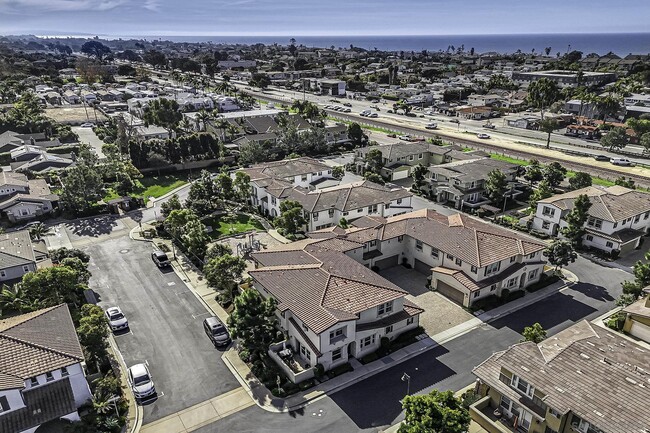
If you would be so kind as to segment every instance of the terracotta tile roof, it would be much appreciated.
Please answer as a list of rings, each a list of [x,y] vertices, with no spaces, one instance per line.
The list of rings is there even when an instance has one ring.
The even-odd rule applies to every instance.
[[[648,389],[650,385],[650,352],[645,348],[604,329],[583,321],[551,337],[538,345],[531,342],[517,344],[502,352],[497,352],[473,370],[475,375],[501,393],[514,393],[520,397],[512,388],[499,380],[502,367],[524,379],[545,395],[543,402],[560,413],[572,412],[607,433],[644,433],[650,424],[650,414],[647,410]]]
[[[304,247],[304,256],[300,256],[303,261],[310,264],[296,265],[294,261],[296,255],[292,252],[274,252],[254,253],[252,257],[260,263],[264,261],[269,262],[268,254],[276,254],[272,260],[273,266],[258,269],[248,272],[254,281],[274,296],[278,301],[278,310],[283,311],[289,310],[315,332],[320,333],[341,321],[358,319],[358,313],[386,302],[403,297],[408,293],[389,281],[337,250],[332,250],[329,240],[313,242]]]
[[[36,375],[81,362],[84,358],[68,308],[66,304],[61,305],[14,317],[0,321],[0,351],[3,355],[0,359],[0,374],[4,374],[7,381],[9,376],[20,378],[24,380]]]

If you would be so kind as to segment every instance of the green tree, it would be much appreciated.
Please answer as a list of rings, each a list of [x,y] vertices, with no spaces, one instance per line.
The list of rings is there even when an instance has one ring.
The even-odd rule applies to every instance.
[[[220,293],[220,298],[222,303],[230,303],[233,299],[234,290],[241,279],[242,275],[246,268],[246,263],[242,258],[228,254],[210,259],[204,267],[204,274],[209,285]]]
[[[116,184],[115,189],[118,194],[123,197],[129,195],[134,189],[136,185],[132,178],[127,174],[121,175],[119,180]]]
[[[167,65],[167,59],[164,53],[156,50],[149,50],[144,53],[142,57],[145,62],[150,64],[155,67],[161,67]]]
[[[635,133],[636,136],[640,138],[645,134],[650,133],[650,119],[645,119],[629,118],[626,122],[627,126],[631,128]]]
[[[198,264],[202,264],[206,253],[208,244],[211,240],[207,232],[206,227],[199,219],[192,219],[185,224],[181,238],[182,242],[193,261]]]
[[[90,256],[82,250],[71,248],[62,247],[57,249],[51,250],[49,252],[50,258],[53,263],[60,264],[66,258],[77,258],[83,262],[83,263],[88,264],[90,260]]]
[[[349,124],[347,131],[348,137],[351,141],[354,147],[358,147],[367,145],[368,141],[368,136],[364,132],[360,125],[354,121],[353,123]]]
[[[463,433],[468,430],[470,422],[470,417],[468,409],[464,408],[461,400],[455,397],[452,391],[443,391],[434,390],[428,394],[422,395],[407,395],[402,401],[402,406],[405,411],[405,419],[398,431],[400,433]]]
[[[268,147],[272,144],[263,142],[252,141],[241,145],[240,148],[239,160],[241,164],[245,165],[254,164],[270,160],[272,159]]]
[[[574,176],[569,179],[569,183],[571,190],[575,190],[587,187],[592,186],[592,179],[591,175],[585,172],[577,172]]]
[[[556,271],[569,264],[575,262],[577,255],[573,246],[569,241],[555,239],[552,243],[547,246],[543,252],[543,255],[548,258],[548,262],[555,267]]]
[[[365,161],[365,170],[377,174],[381,174],[381,171],[384,166],[383,157],[382,152],[378,149],[371,149],[366,155],[364,159]]]
[[[603,147],[607,147],[611,151],[617,149],[621,149],[627,146],[628,142],[628,137],[625,128],[621,127],[614,127],[604,136],[600,139],[600,143]]]
[[[223,256],[228,255],[232,255],[233,252],[231,247],[228,244],[216,242],[210,247],[205,255],[204,261],[207,263],[211,260]]]
[[[246,350],[255,358],[263,358],[267,357],[268,346],[275,341],[277,337],[276,322],[276,302],[274,298],[270,297],[265,299],[253,288],[246,288],[234,300],[234,310],[228,319],[228,323],[232,337],[238,339],[242,347]]]
[[[30,236],[32,240],[40,240],[49,230],[48,226],[47,228],[43,223],[38,223],[30,228],[29,230]]]
[[[341,180],[344,177],[345,173],[345,168],[342,166],[335,166],[332,170],[332,177],[335,179]]]
[[[191,209],[179,209],[175,210],[172,210],[166,218],[164,224],[166,230],[171,234],[173,238],[179,241],[184,232],[185,226],[192,221],[199,221],[198,217]]]
[[[621,98],[611,93],[603,97],[597,97],[595,100],[597,110],[601,114],[604,126],[607,120],[607,116],[614,116],[620,111],[621,107]]]
[[[241,171],[237,171],[235,174],[235,178],[233,184],[234,193],[237,200],[242,203],[247,203],[250,199],[252,191],[250,183],[250,176],[245,172]]]
[[[347,229],[349,226],[348,220],[343,217],[339,220],[339,227],[344,228],[342,229]]]
[[[544,199],[552,196],[554,192],[553,188],[550,185],[547,180],[542,180],[539,184],[537,188],[531,195],[529,201],[530,206],[534,209],[538,208],[537,207],[537,202]]]
[[[485,183],[485,189],[487,196],[492,203],[500,206],[504,201],[505,195],[508,189],[508,185],[506,176],[500,169],[494,169],[488,173]]]
[[[260,73],[253,73],[249,82],[250,85],[264,89],[270,85],[271,84],[271,80],[269,79],[267,75]]]
[[[422,188],[425,184],[425,178],[428,168],[421,164],[417,164],[413,169],[411,175],[413,179],[412,190],[415,192],[420,192]]]
[[[621,176],[616,179],[615,180],[615,185],[621,186],[632,189],[635,189],[635,181],[630,178],[627,179],[623,176]]]
[[[553,162],[543,168],[543,174],[544,178],[552,188],[558,187],[564,179],[568,170],[559,163],[557,162]]]
[[[274,224],[284,235],[294,235],[299,231],[303,229],[307,222],[303,215],[303,208],[297,201],[287,200],[280,203],[280,215],[275,219]]]
[[[562,229],[562,233],[574,246],[579,248],[582,243],[582,238],[585,233],[584,225],[589,216],[588,212],[592,204],[588,196],[584,194],[580,194],[576,199],[572,210],[567,215],[565,219],[567,226]]]
[[[66,303],[73,306],[77,306],[83,303],[83,290],[85,287],[78,282],[80,278],[76,271],[66,266],[57,266],[49,268],[41,268],[23,275],[21,283],[22,290],[24,290],[25,296],[28,300],[38,300],[43,307],[51,307],[62,303]]]
[[[647,155],[648,154],[650,153],[650,132],[643,134],[639,140],[639,144],[643,147],[643,154]]]
[[[226,172],[222,172],[217,175],[214,181],[215,185],[215,191],[219,199],[224,200],[231,200],[234,198],[235,194],[232,178]]]
[[[559,97],[560,93],[556,83],[547,78],[544,77],[531,83],[528,87],[527,99],[529,103],[540,110],[542,120],[544,120],[544,110],[555,102]]]
[[[101,61],[111,52],[110,48],[98,41],[92,40],[84,43],[81,47],[80,51],[85,54],[95,57],[97,60]]]
[[[532,184],[538,182],[543,179],[543,174],[542,167],[537,159],[531,159],[530,164],[526,167],[526,171],[523,177]]]
[[[174,100],[164,98],[160,98],[150,102],[148,106],[144,108],[142,119],[147,127],[148,126],[153,124],[161,127],[171,132],[176,130],[183,117],[178,103]]]
[[[552,118],[546,118],[540,122],[539,126],[539,130],[543,132],[547,133],[547,137],[546,148],[549,149],[550,147],[551,134],[560,127],[556,119]]]
[[[202,170],[199,178],[192,182],[188,194],[185,204],[185,206],[199,216],[204,216],[209,214],[216,210],[220,203],[217,187],[211,173],[206,170]]]
[[[177,194],[173,194],[169,199],[165,201],[160,205],[162,217],[167,217],[170,213],[170,212],[174,210],[178,210],[182,209],[182,205]]]
[[[633,267],[634,281],[625,281],[622,283],[623,287],[623,293],[633,296],[637,299],[642,293],[643,288],[647,287],[650,283],[650,252],[646,252],[644,258],[646,262],[640,260],[635,263]]]
[[[77,279],[78,283],[83,285],[87,285],[92,274],[88,269],[88,265],[80,259],[76,257],[67,257],[60,262],[61,266],[67,267],[73,270],[77,275]]]
[[[80,344],[83,346],[87,362],[93,365],[99,365],[107,358],[108,336],[109,330],[107,324],[107,319],[101,307],[91,304],[84,304],[81,309],[81,316],[77,330]]]
[[[529,341],[537,344],[543,341],[547,336],[547,331],[542,327],[540,323],[536,322],[531,326],[525,327],[522,333],[523,338],[521,342]]]
[[[60,195],[60,202],[64,208],[68,209],[76,214],[85,212],[93,206],[103,196],[104,188],[103,180],[99,170],[97,170],[96,164],[91,161],[85,161],[82,157],[81,151],[76,166],[69,168],[61,175],[62,191]]]
[[[385,183],[385,179],[380,175],[376,173],[369,171],[364,174],[364,179],[374,183],[376,183],[380,185],[384,185]]]

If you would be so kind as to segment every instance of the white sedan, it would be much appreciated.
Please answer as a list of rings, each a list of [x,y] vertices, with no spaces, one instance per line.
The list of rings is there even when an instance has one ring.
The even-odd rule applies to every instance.
[[[125,329],[129,327],[128,321],[124,315],[119,307],[115,306],[116,307],[111,307],[106,310],[106,314],[110,327],[112,331],[117,331]]]
[[[489,139],[491,135],[483,133],[478,133],[477,136],[480,139]]]

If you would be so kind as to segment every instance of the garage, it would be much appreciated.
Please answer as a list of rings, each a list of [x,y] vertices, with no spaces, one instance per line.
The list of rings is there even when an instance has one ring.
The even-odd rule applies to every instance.
[[[428,276],[431,274],[431,270],[432,266],[420,260],[416,259],[415,258],[414,267],[415,270]]]
[[[394,169],[393,168],[392,177],[392,181],[403,179],[405,179],[409,177],[409,166],[402,166],[402,167]]]
[[[631,335],[640,339],[647,342],[650,342],[650,326],[641,323],[636,321],[632,321],[632,324],[630,330]]]
[[[400,255],[396,255],[385,258],[376,261],[374,265],[378,267],[380,271],[381,270],[382,270],[390,268],[399,264],[398,260],[399,256]]]
[[[464,294],[446,283],[437,280],[437,291],[451,300],[460,304],[463,305],[464,299]]]

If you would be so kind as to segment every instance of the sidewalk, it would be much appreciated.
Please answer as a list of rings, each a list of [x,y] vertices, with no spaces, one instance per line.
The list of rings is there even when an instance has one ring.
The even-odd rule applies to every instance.
[[[128,404],[128,410],[126,426],[126,431],[133,433],[137,433],[141,428],[143,417],[143,411],[142,406],[138,405],[126,377],[127,367],[115,340],[112,334],[109,334],[108,340],[109,344],[109,349],[120,365],[120,378],[122,386],[125,391],[124,394]]]

